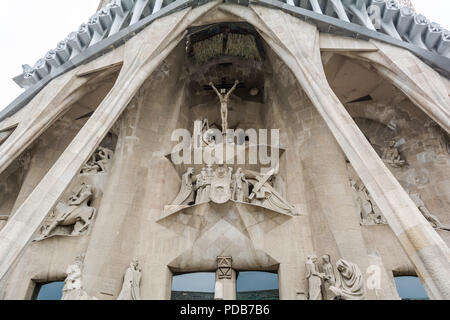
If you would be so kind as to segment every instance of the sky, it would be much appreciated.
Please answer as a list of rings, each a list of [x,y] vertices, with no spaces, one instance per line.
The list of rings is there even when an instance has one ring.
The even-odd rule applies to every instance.
[[[90,16],[94,14],[100,0],[17,0],[8,2],[0,11],[0,37],[2,41],[2,49],[0,55],[0,111],[23,92],[11,79],[22,72],[21,64],[28,64],[33,66],[36,61],[44,56],[49,50],[54,48],[59,41],[64,39],[71,32],[77,30],[81,23],[86,22]],[[450,30],[450,0],[413,0],[416,10],[430,19],[439,23]]]

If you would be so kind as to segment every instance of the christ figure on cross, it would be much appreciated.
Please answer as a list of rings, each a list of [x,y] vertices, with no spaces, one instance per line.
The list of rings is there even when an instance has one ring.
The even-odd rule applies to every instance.
[[[224,88],[219,91],[211,81],[209,84],[214,90],[218,96],[220,100],[221,106],[222,128],[222,132],[226,134],[228,123],[227,124],[228,112],[228,104],[229,98],[231,94],[236,88],[238,86],[239,82],[240,81],[236,80],[233,87],[227,93],[225,88],[224,90]]]

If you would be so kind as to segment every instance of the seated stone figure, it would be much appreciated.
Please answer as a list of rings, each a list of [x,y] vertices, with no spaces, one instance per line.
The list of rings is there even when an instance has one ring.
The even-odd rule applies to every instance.
[[[336,267],[338,272],[336,281],[335,285],[328,288],[336,295],[335,300],[363,300],[365,292],[364,285],[364,280],[361,272],[359,268],[356,264],[347,261],[343,259],[337,260]]]
[[[93,219],[96,212],[96,209],[88,205],[89,201],[93,198],[92,186],[82,183],[81,187],[75,194],[71,196],[67,202],[61,202],[55,207],[54,213],[56,213],[56,218],[51,224],[47,225],[42,228],[42,238],[46,238],[52,235],[52,233],[58,226],[71,226],[73,229],[70,235],[76,236],[87,230]]]
[[[396,143],[395,141],[390,141],[387,147],[385,147],[382,158],[384,162],[395,168],[399,168],[404,166],[406,165],[406,161],[401,159],[400,153],[399,152],[396,146],[395,147]]]

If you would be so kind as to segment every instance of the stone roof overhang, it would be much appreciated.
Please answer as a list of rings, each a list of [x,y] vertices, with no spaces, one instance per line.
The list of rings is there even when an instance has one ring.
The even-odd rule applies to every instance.
[[[300,19],[314,23],[321,32],[330,33],[361,39],[374,39],[409,50],[446,77],[450,77],[450,32],[442,28],[437,23],[430,23],[423,15],[416,15],[411,8],[399,6],[396,0],[288,0],[284,2],[276,0],[224,0],[224,2],[247,6],[252,3],[279,9],[296,16]],[[50,51],[32,67],[24,65],[22,74],[14,78],[14,81],[27,90],[0,112],[0,121],[13,115],[22,108],[41,90],[52,80],[72,69],[93,60],[111,50],[120,46],[140,31],[157,19],[188,7],[200,6],[212,0],[113,0],[89,19],[88,24],[83,24],[77,32],[70,33],[68,37],[59,43],[56,49]],[[375,27],[368,15],[378,10],[380,15],[379,26]]]

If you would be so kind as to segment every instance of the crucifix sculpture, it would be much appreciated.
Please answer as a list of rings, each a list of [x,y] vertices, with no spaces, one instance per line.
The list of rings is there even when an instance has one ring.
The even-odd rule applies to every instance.
[[[211,82],[208,84],[211,86],[218,96],[220,100],[221,106],[222,129],[222,133],[226,133],[228,125],[227,121],[228,115],[228,104],[229,98],[231,94],[237,87],[240,81],[236,80],[233,87],[227,92],[227,90],[223,88],[223,89],[218,90],[215,85]]]

